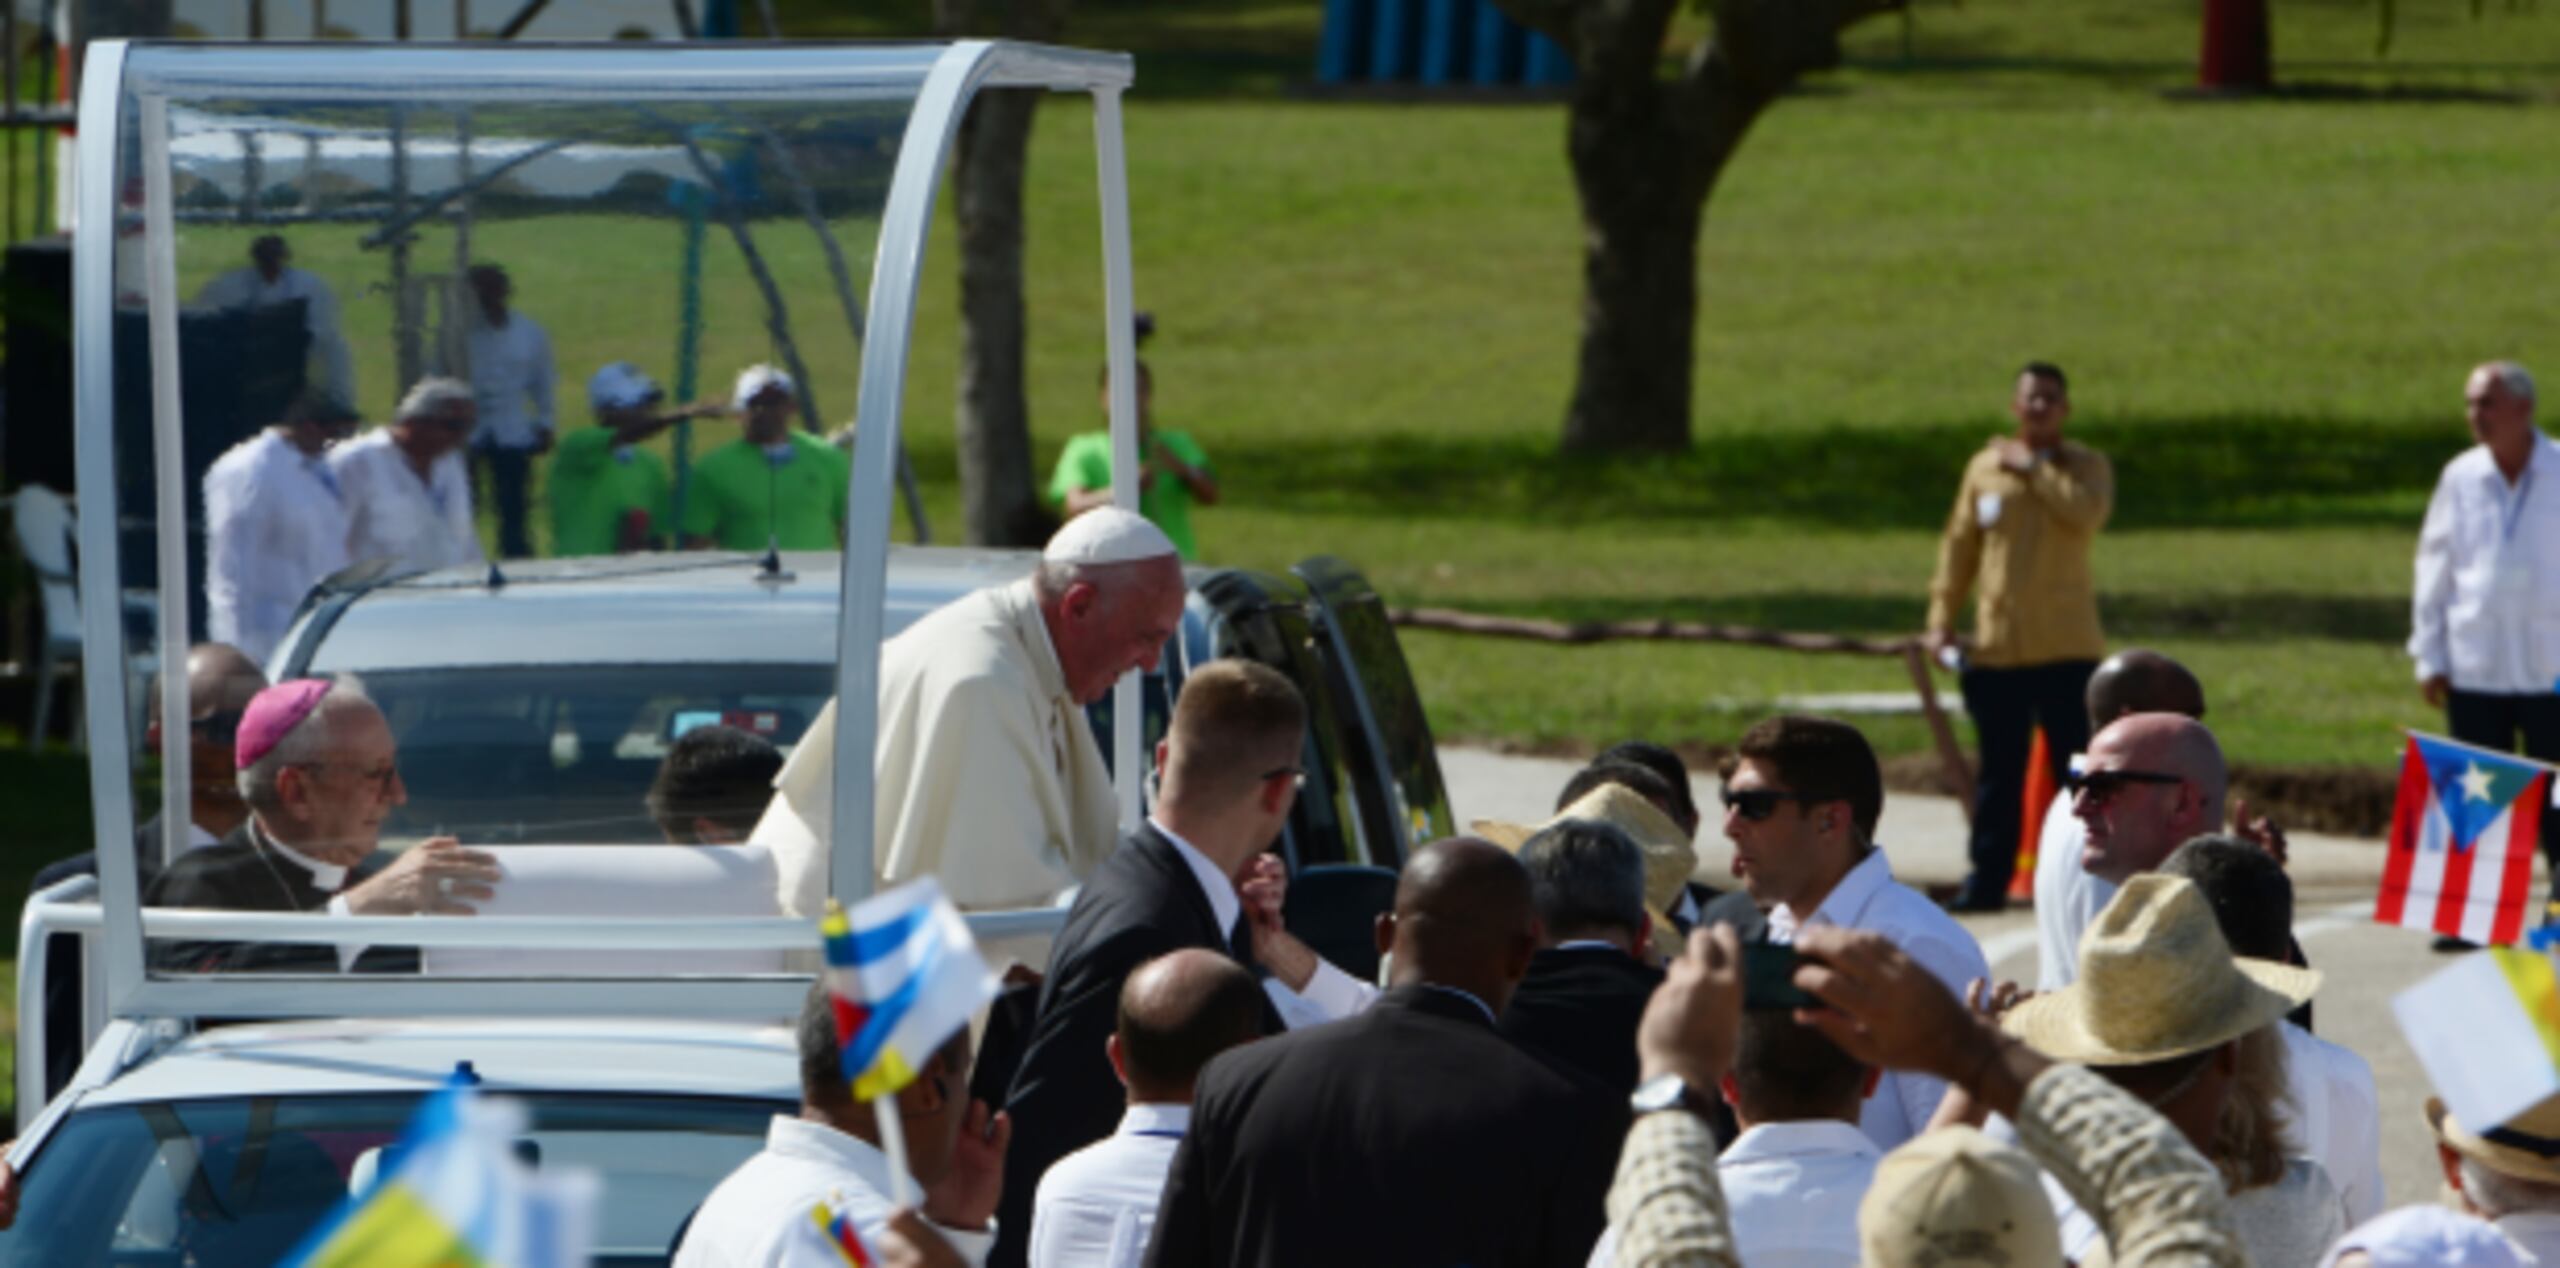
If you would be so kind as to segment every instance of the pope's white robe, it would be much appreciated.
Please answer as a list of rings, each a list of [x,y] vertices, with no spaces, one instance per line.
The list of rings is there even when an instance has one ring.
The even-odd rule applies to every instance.
[[[931,873],[960,908],[981,910],[1048,905],[1061,891],[1088,876],[1116,844],[1118,814],[1113,785],[1082,706],[1073,699],[1027,580],[972,593],[927,615],[882,647],[873,832],[875,873],[883,889]],[[776,779],[777,794],[749,839],[772,850],[780,870],[780,902],[789,915],[815,917],[826,898],[836,713],[830,700]]]

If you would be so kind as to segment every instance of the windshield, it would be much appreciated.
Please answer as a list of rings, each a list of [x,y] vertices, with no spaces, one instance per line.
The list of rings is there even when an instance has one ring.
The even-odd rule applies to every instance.
[[[86,1109],[67,1120],[29,1164],[16,1228],[0,1233],[0,1264],[59,1266],[113,1264],[264,1268],[283,1259],[379,1163],[379,1151],[398,1138],[421,1099],[415,1095],[355,1095],[162,1102]],[[532,1166],[590,1168],[602,1178],[596,1241],[599,1265],[663,1264],[679,1226],[718,1181],[761,1147],[771,1116],[796,1112],[790,1103],[645,1096],[539,1095],[521,1097],[531,1122],[517,1149]]]
[[[847,535],[889,533],[893,507],[851,522],[849,450],[888,192],[917,96],[942,50],[930,46],[661,48],[627,44],[520,48],[139,45],[126,63],[114,190],[110,391],[89,408],[112,435],[119,580],[142,612],[128,648],[134,673],[184,661],[191,719],[184,818],[162,811],[159,744],[145,728],[131,770],[148,905],[206,911],[427,915],[780,916],[784,867],[824,872],[825,856],[782,860],[743,843],[775,773],[830,695],[837,624],[831,605],[794,604],[787,633],[813,646],[806,667],[761,654],[694,664],[650,644],[663,625],[557,630],[543,603],[511,600],[507,572],[618,556],[794,553],[768,571],[779,593],[793,567],[835,568]],[[394,673],[355,674],[281,714],[251,707],[316,587],[442,570],[471,586],[470,634]],[[159,938],[146,957],[153,971],[437,972],[411,955],[365,958],[360,940],[245,956],[237,943]],[[591,636],[595,667],[486,670],[460,643],[552,647]],[[503,853],[558,845],[655,850],[639,860]],[[424,848],[475,855],[458,870],[407,859]],[[154,338],[153,315],[175,315],[175,347]],[[650,796],[663,783],[683,794],[668,814]]]
[[[731,834],[742,841],[769,800],[761,787],[688,795],[679,788],[652,790],[677,740],[709,726],[740,729],[788,755],[833,690],[833,667],[703,664],[672,672],[665,666],[500,667],[357,674],[366,695],[383,711],[395,738],[406,799],[383,823],[383,837],[391,845],[447,835],[490,844],[612,844],[689,843]]]

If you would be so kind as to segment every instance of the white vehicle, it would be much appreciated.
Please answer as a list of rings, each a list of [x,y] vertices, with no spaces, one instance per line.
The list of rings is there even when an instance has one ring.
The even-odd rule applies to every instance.
[[[516,273],[522,307],[549,326],[568,380],[641,349],[701,349],[708,376],[771,357],[801,366],[804,392],[857,403],[847,529],[837,568],[831,691],[845,735],[871,735],[911,316],[936,190],[964,108],[980,89],[1010,87],[1089,93],[1095,108],[1113,441],[1122,470],[1136,469],[1133,345],[1119,101],[1132,76],[1127,56],[1015,45],[293,46],[101,43],[91,46],[83,87],[74,315],[82,592],[156,592],[158,637],[129,646],[115,602],[88,605],[85,663],[147,667],[162,679],[164,733],[188,732],[182,649],[197,591],[195,463],[268,420],[301,372],[300,313],[259,329],[183,312],[186,284],[235,266],[252,237],[285,229],[340,298],[370,416],[434,361],[462,267],[495,257]],[[186,847],[188,745],[146,755],[132,732],[128,675],[83,675],[99,872],[32,900],[22,930],[22,1045],[41,1050],[44,949],[54,934],[81,938],[95,1039],[71,1084],[42,1105],[41,1060],[20,1060],[22,1216],[0,1241],[3,1264],[266,1264],[330,1208],[416,1098],[461,1068],[532,1103],[529,1155],[599,1162],[606,1176],[603,1263],[663,1263],[674,1226],[797,1091],[786,1020],[809,987],[781,958],[816,947],[813,925],[772,914],[728,914],[738,893],[647,893],[646,846],[602,845],[572,867],[610,897],[588,910],[446,919],[144,909],[132,839],[157,805],[165,860]],[[175,939],[420,948],[426,973],[177,973],[151,968],[150,944]],[[305,136],[291,200],[251,201],[225,193],[241,157],[218,137]],[[834,821],[871,823],[871,743],[840,743]],[[1137,681],[1119,684],[1113,747],[1125,818],[1138,806]],[[457,978],[433,971],[438,955],[496,951],[592,967]],[[832,894],[859,899],[874,876],[866,832],[846,832],[828,862]],[[633,163],[613,181],[508,181],[533,163]],[[972,914],[982,937],[1047,931],[1061,911]],[[141,252],[109,249],[126,215],[142,224]],[[670,182],[662,159],[681,151],[695,179]],[[367,166],[335,180],[327,162],[341,151]]]

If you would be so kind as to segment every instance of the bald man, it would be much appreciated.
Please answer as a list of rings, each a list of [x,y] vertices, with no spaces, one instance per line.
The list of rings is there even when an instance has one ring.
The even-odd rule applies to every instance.
[[[220,643],[200,643],[188,653],[190,791],[189,822],[174,848],[178,854],[216,844],[245,821],[248,812],[237,788],[232,746],[243,710],[267,684],[260,669],[239,649]],[[137,828],[134,840],[140,880],[146,889],[163,865],[162,816],[156,813]],[[73,876],[96,874],[96,854],[85,853],[47,865],[32,882],[31,893]],[[155,750],[162,744],[159,677],[150,679],[145,745]]]
[[[933,874],[959,907],[979,910],[1042,906],[1090,875],[1114,847],[1119,822],[1113,783],[1082,707],[1101,700],[1126,671],[1153,668],[1178,627],[1186,591],[1173,543],[1136,513],[1106,508],[1076,518],[1052,538],[1032,576],[969,594],[929,614],[882,646],[875,754],[873,866],[882,887]],[[794,751],[777,781],[778,794],[749,839],[772,848],[781,872],[781,904],[793,916],[818,916],[828,891],[836,717],[832,700]],[[991,942],[989,956],[1027,948]]]
[[[2212,733],[2194,718],[2151,712],[2119,718],[2094,738],[2081,769],[2073,774],[2074,812],[2084,825],[2087,841],[2082,853],[2083,870],[2113,886],[2152,869],[2189,838],[2215,831],[2221,823],[2228,778],[2221,751]]]
[[[2077,976],[2077,948],[2082,934],[2111,897],[2117,886],[2090,874],[2082,865],[2087,833],[2072,808],[2073,790],[2060,789],[2043,818],[2036,862],[2034,910],[2040,955],[2039,990],[2054,990],[2071,983]],[[2202,684],[2188,669],[2168,656],[2146,649],[2127,649],[2102,662],[2089,681],[2086,703],[2092,725],[2102,729],[2136,712],[2172,714],[2201,720],[2207,711]]]
[[[1191,1130],[1177,1150],[1146,1264],[1176,1265],[1467,1264],[1478,1266],[1580,1264],[1604,1227],[1603,1198],[1627,1117],[1625,1103],[1548,1066],[1499,1036],[1494,1024],[1539,945],[1530,878],[1517,859],[1487,841],[1457,837],[1417,850],[1401,876],[1392,914],[1380,917],[1376,940],[1393,964],[1392,987],[1364,1014],[1235,1049],[1212,1061],[1200,1077]]]
[[[1263,1037],[1265,1016],[1263,991],[1246,968],[1216,952],[1192,947],[1160,956],[1131,973],[1119,993],[1117,1025],[1105,1048],[1113,1070],[1126,1090],[1127,1107],[1114,1134],[1063,1158],[1039,1177],[1029,1236],[1032,1268],[1135,1268],[1142,1258],[1174,1152],[1188,1130],[1196,1080],[1205,1063],[1223,1051]]]

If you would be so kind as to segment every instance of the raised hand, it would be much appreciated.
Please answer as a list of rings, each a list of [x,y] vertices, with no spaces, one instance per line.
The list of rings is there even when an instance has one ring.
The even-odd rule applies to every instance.
[[[345,893],[349,911],[361,915],[396,915],[411,914],[472,915],[476,909],[470,904],[490,899],[502,874],[494,858],[484,852],[467,849],[452,837],[435,837],[408,851],[381,872]]]

